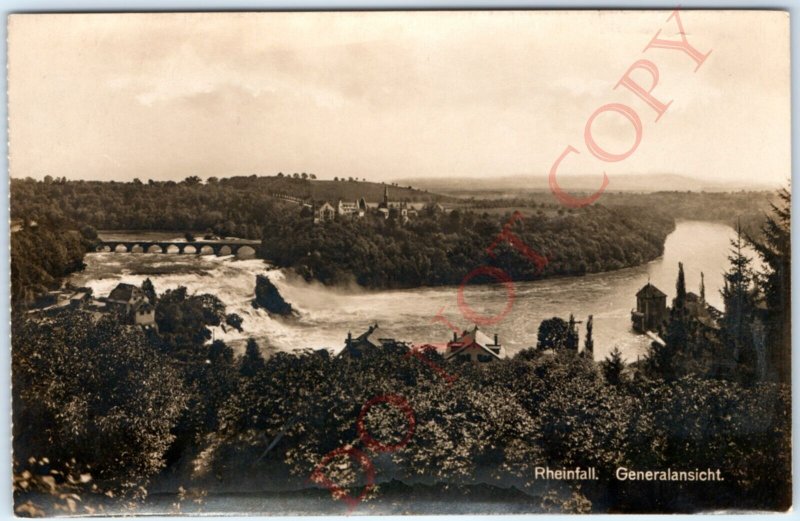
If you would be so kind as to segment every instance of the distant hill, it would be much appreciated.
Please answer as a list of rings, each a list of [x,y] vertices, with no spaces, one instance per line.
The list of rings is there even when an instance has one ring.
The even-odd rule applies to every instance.
[[[518,196],[520,191],[550,191],[549,182],[547,176],[518,175],[493,178],[484,177],[480,178],[453,177],[445,178],[409,178],[397,180],[397,184],[406,185],[410,184],[419,188],[450,195],[471,195],[475,192],[492,193],[504,192]],[[663,191],[724,192],[744,190],[772,190],[777,187],[764,183],[752,182],[718,183],[676,174],[649,174],[645,175],[619,174],[609,176],[608,191],[653,192]],[[559,185],[566,190],[592,192],[598,189],[602,178],[600,174],[593,175],[565,176],[559,179]]]
[[[340,199],[347,201],[355,201],[363,196],[369,204],[383,200],[384,190],[388,186],[390,200],[395,201],[423,202],[434,201],[441,202],[452,198],[425,190],[413,188],[407,184],[402,186],[364,181],[346,181],[299,179],[289,177],[265,176],[260,177],[252,176],[240,176],[220,179],[219,183],[236,188],[269,192],[277,192],[301,198],[310,198],[316,201],[326,201],[335,202]]]

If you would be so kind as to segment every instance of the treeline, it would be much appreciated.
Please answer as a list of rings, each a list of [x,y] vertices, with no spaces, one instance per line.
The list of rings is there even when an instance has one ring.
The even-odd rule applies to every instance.
[[[11,180],[11,218],[32,219],[40,222],[75,223],[86,223],[98,229],[161,230],[210,230],[217,235],[261,239],[261,225],[265,222],[298,213],[300,209],[295,205],[274,200],[250,178],[210,179],[203,185],[198,178],[188,178],[178,183],[172,181],[143,183],[134,181],[130,183],[54,180],[41,182],[15,179]],[[301,192],[308,180],[285,178],[275,178],[276,190],[283,191],[290,189]]]
[[[763,223],[763,216],[770,211],[770,204],[776,201],[775,192],[761,191],[716,192],[664,191],[648,193],[620,192],[609,191],[602,194],[598,204],[611,207],[638,207],[644,212],[658,210],[676,219],[718,221],[734,225],[739,217],[748,221],[762,218],[757,224],[759,226]],[[466,206],[476,210],[507,207],[522,209],[556,210],[560,208],[550,192],[531,193],[525,196],[508,197],[502,192],[496,192],[496,198],[486,199],[474,197],[463,200]]]
[[[86,223],[98,229],[210,231],[219,236],[232,236],[261,240],[263,224],[278,221],[292,221],[300,219],[298,205],[273,198],[271,194],[286,194],[303,199],[335,201],[340,198],[351,202],[364,195],[370,201],[379,201],[383,195],[383,185],[375,183],[315,181],[301,177],[253,175],[224,178],[209,177],[204,184],[199,177],[191,176],[181,181],[141,181],[137,179],[131,182],[70,181],[65,178],[47,178],[43,181],[11,179],[11,218],[58,223]],[[411,188],[393,188],[393,200],[429,200],[437,198]]]
[[[735,223],[738,217],[763,215],[769,212],[771,202],[775,200],[775,193],[767,191],[708,192],[665,191],[645,194],[615,193],[604,194],[601,199],[604,204],[611,206],[620,205],[625,206],[636,205],[646,208],[659,208],[677,219],[716,221],[728,223]]]
[[[514,280],[532,280],[551,276],[580,275],[637,265],[662,255],[665,237],[674,229],[673,219],[656,210],[645,212],[624,208],[609,209],[601,206],[591,206],[563,216],[525,218],[514,222],[509,229],[534,251],[548,260],[543,270],[507,241],[500,241],[491,253],[487,250],[495,243],[505,224],[511,221],[511,214],[504,217],[456,210],[447,214],[433,211],[424,211],[404,225],[392,220],[365,219],[355,220],[346,219],[319,224],[306,220],[270,223],[265,226],[261,255],[281,267],[293,268],[304,277],[328,284],[355,282],[368,288],[407,287],[459,284],[473,270],[483,265],[503,269]],[[493,280],[476,276],[469,283],[479,283]],[[274,240],[273,237],[291,237],[291,240]]]

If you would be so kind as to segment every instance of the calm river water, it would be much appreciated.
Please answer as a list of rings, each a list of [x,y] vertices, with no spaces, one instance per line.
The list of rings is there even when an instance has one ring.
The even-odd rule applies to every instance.
[[[357,288],[328,288],[316,283],[308,283],[255,259],[241,260],[229,257],[159,254],[94,253],[86,256],[87,269],[71,276],[71,283],[93,287],[96,296],[105,296],[120,282],[139,284],[149,276],[159,293],[183,285],[191,292],[215,294],[226,304],[229,312],[236,312],[244,318],[244,332],[214,330],[214,336],[225,340],[241,351],[248,336],[256,337],[265,352],[323,347],[341,350],[348,330],[357,335],[376,322],[395,338],[421,343],[447,341],[452,333],[443,325],[432,320],[441,308],[450,322],[462,328],[471,326],[458,310],[456,286],[392,291],[368,291]],[[672,299],[679,261],[684,263],[688,291],[698,292],[701,271],[705,273],[706,297],[711,304],[721,308],[722,273],[726,270],[729,244],[735,233],[729,226],[712,222],[683,221],[666,239],[664,256],[646,265],[607,273],[515,284],[516,297],[512,309],[499,324],[482,328],[490,335],[497,333],[510,354],[535,344],[538,325],[542,320],[555,316],[567,318],[571,312],[581,322],[591,313],[594,317],[595,359],[603,359],[617,345],[631,362],[646,352],[649,339],[631,332],[630,311],[635,305],[635,294],[649,279]],[[275,318],[251,306],[257,273],[266,273],[300,314],[295,318]],[[476,312],[489,316],[499,313],[507,303],[506,289],[501,285],[470,287],[465,291],[467,302]],[[180,234],[148,233],[147,238],[174,239]],[[141,235],[113,233],[113,239],[145,239]],[[110,232],[101,232],[102,238],[111,238]],[[581,323],[581,338],[586,330]]]

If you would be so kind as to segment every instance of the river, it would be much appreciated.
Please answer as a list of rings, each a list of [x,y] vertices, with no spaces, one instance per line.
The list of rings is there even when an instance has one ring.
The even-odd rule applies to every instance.
[[[106,296],[120,281],[139,285],[148,276],[159,293],[183,285],[192,293],[212,293],[226,304],[228,312],[238,313],[244,320],[242,333],[214,327],[214,337],[226,341],[240,353],[248,336],[256,337],[265,353],[320,347],[341,349],[348,332],[359,335],[372,323],[377,323],[395,338],[420,343],[446,342],[452,334],[446,326],[434,320],[439,310],[451,323],[463,328],[471,326],[458,310],[457,287],[418,288],[410,290],[370,291],[359,288],[329,288],[317,283],[308,283],[282,270],[274,269],[258,259],[170,254],[91,253],[85,257],[86,269],[69,277],[73,284],[92,287],[96,296]],[[709,303],[722,309],[720,291],[728,264],[729,243],[736,233],[731,227],[718,223],[683,220],[666,239],[664,256],[642,266],[604,273],[514,284],[515,297],[510,311],[496,324],[482,328],[490,336],[496,333],[510,354],[535,344],[539,322],[556,315],[566,319],[571,312],[580,323],[582,345],[587,315],[594,315],[595,359],[602,360],[617,345],[629,362],[646,353],[649,340],[630,331],[630,311],[635,305],[635,293],[649,280],[668,295],[668,303],[674,295],[679,260],[684,263],[688,291],[698,292],[701,270],[705,275],[706,296]],[[258,273],[267,273],[285,298],[300,314],[294,318],[274,318],[250,305]],[[469,286],[465,291],[466,301],[475,312],[488,316],[499,314],[508,303],[506,289],[503,285]],[[145,238],[141,234],[100,232],[103,239],[180,239],[180,234],[149,232]]]

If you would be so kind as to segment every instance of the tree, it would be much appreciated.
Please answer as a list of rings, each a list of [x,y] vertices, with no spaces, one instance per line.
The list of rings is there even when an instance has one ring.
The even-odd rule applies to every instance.
[[[564,344],[567,349],[577,352],[579,344],[579,338],[576,327],[576,322],[573,314],[570,314],[569,320],[567,328],[566,338]]]
[[[700,299],[702,303],[705,303],[706,295],[705,291],[704,274],[705,273],[701,272],[701,280],[699,289],[700,295]]]
[[[316,181],[317,177],[316,175],[312,173],[313,174],[309,174],[309,178]]]
[[[219,184],[219,179],[216,177],[215,176],[211,176],[206,180],[206,184],[208,185],[215,186]]]
[[[152,282],[148,277],[142,283],[141,288],[146,297],[151,304],[155,306],[157,299],[157,295],[154,286]]]
[[[608,357],[601,363],[602,372],[608,383],[615,386],[620,384],[622,380],[621,379],[622,373],[625,367],[621,352],[616,345]]]
[[[741,251],[745,244],[741,231],[741,227],[737,226],[737,237],[731,241],[732,250],[728,258],[730,265],[729,271],[724,274],[724,286],[721,292],[725,308],[725,314],[723,322],[723,335],[726,348],[726,356],[736,363],[737,378],[746,382],[752,382],[763,368],[759,368],[758,355],[753,340],[753,320],[756,315],[756,299],[754,283],[754,274],[751,267],[751,260]]]
[[[160,345],[161,349],[172,357],[185,362],[205,362],[207,348],[204,344],[213,336],[208,326],[219,326],[225,318],[225,305],[216,297],[208,294],[198,295],[188,295],[185,287],[181,286],[173,290],[168,290],[159,297],[155,312],[155,318],[158,326]]]
[[[677,279],[676,284],[676,296],[673,302],[673,307],[681,308],[685,307],[686,299],[686,288],[684,271],[682,262],[678,262],[679,270]]]
[[[196,239],[194,235],[190,232],[186,232],[184,235],[186,241],[189,242],[194,242]]]
[[[592,334],[593,334],[593,315],[589,315],[587,320],[585,341],[584,348],[584,355],[593,360],[594,356],[594,346]]]
[[[235,313],[231,313],[226,316],[226,324],[241,332],[242,330],[242,326],[243,320],[241,316]]]
[[[81,310],[68,310],[45,322],[24,318],[14,324],[12,359],[13,363],[14,455],[24,461],[31,457],[46,455],[54,465],[69,463],[73,459],[93,467],[92,474],[102,480],[127,487],[142,484],[164,466],[164,456],[174,438],[172,431],[188,399],[188,393],[176,369],[148,341],[142,329],[125,326],[109,315],[96,322],[90,314]]]
[[[538,337],[537,348],[542,350],[549,349],[553,349],[557,350],[566,347],[568,336],[569,338],[569,323],[558,317],[554,317],[541,322],[538,331]]]
[[[306,172],[302,172],[301,174],[301,178],[305,180],[308,179],[308,174]]]
[[[209,348],[208,357],[209,361],[213,364],[230,364],[233,362],[234,354],[232,349],[222,340],[214,340]]]
[[[194,176],[189,176],[184,179],[183,183],[189,186],[195,186],[200,185],[202,180],[199,176],[193,175]]]
[[[90,241],[95,241],[98,237],[98,233],[96,229],[92,226],[88,225],[81,226],[81,235],[85,238]]]
[[[677,379],[686,372],[686,358],[692,349],[689,344],[690,334],[690,317],[686,305],[686,291],[683,265],[680,261],[676,285],[676,296],[673,300],[673,305],[670,311],[663,342],[655,341],[651,344],[651,350],[647,362],[647,367],[653,376],[671,380]]]
[[[248,338],[245,352],[241,359],[239,371],[242,376],[247,377],[253,377],[265,367],[265,361],[258,345],[254,338]]]
[[[758,273],[757,281],[766,307],[763,317],[766,324],[767,342],[767,361],[769,365],[769,376],[783,382],[789,382],[791,374],[791,254],[791,193],[786,189],[782,189],[778,192],[779,204],[772,204],[772,211],[762,229],[763,240],[747,237],[747,242],[754,248],[762,260],[763,270]]]

